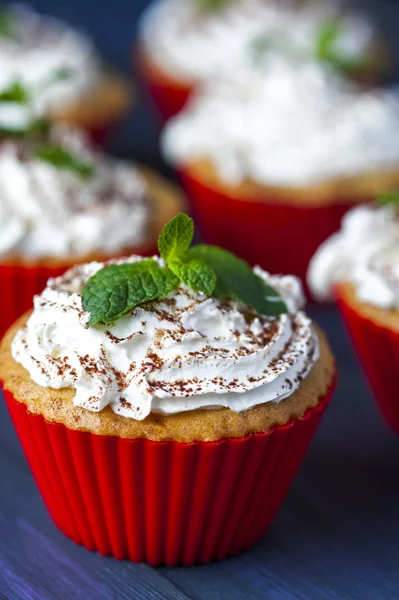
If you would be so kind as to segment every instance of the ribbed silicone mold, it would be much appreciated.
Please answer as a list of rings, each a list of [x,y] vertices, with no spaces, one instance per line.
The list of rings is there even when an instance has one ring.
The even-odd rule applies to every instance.
[[[399,434],[399,395],[398,391],[399,375],[399,334],[391,329],[381,326],[370,319],[360,314],[339,295],[338,305],[344,318],[354,346],[364,371],[382,412],[387,422]]]
[[[106,437],[69,429],[62,425],[47,422],[42,416],[29,413],[24,404],[17,401],[5,390],[5,396],[16,430],[44,501],[56,525],[75,542],[104,555],[157,565],[188,565],[218,560],[248,548],[266,532],[280,505],[300,464],[333,392],[333,383],[328,394],[301,418],[262,434],[254,434],[243,438],[225,439],[218,442],[155,442],[142,439],[129,440],[116,437]]]

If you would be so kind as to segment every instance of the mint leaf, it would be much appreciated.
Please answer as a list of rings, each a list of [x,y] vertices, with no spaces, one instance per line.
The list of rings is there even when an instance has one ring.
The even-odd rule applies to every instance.
[[[201,292],[211,297],[216,285],[216,276],[213,270],[202,261],[198,260],[192,260],[188,262],[170,262],[169,265],[170,270],[184,283],[196,291]]]
[[[167,223],[164,227],[158,239],[158,247],[161,257],[168,263],[172,261],[177,261],[184,258],[191,244],[194,233],[194,224],[192,219],[187,215],[183,213],[180,213]]]
[[[13,17],[9,8],[4,6],[0,10],[0,37],[7,38],[11,38],[13,34],[14,25],[14,21]]]
[[[73,76],[74,72],[72,68],[70,67],[61,67],[53,71],[49,76],[47,80],[48,82],[53,83],[58,81],[62,81],[70,79]]]
[[[327,63],[336,70],[340,72],[350,72],[355,70],[361,66],[361,60],[357,60],[352,58],[346,57],[337,49],[337,43],[342,32],[342,23],[336,19],[334,20],[327,20],[322,23],[316,35],[314,51],[316,59],[322,62]]]
[[[341,26],[338,20],[327,20],[321,24],[316,34],[315,45],[315,54],[318,59],[327,61],[333,52],[337,41],[341,32]]]
[[[119,265],[109,265],[99,271],[88,280],[82,291],[83,308],[90,313],[90,326],[100,322],[107,323],[113,322],[139,305],[165,296],[178,285],[178,278],[168,269],[160,267],[154,260],[149,259],[134,263],[127,263]]]
[[[28,104],[30,100],[30,95],[28,91],[24,85],[19,81],[15,81],[10,84],[8,88],[3,89],[0,93],[0,102],[6,102],[24,104]]]
[[[34,118],[22,129],[15,129],[8,127],[4,125],[0,125],[0,136],[6,136],[22,138],[25,137],[36,137],[45,135],[49,132],[51,125],[50,121],[44,118]]]
[[[251,306],[259,313],[266,316],[276,316],[287,312],[287,307],[278,292],[264,282],[260,277],[256,275],[248,264],[231,253],[216,246],[198,245],[190,249],[187,256],[188,260],[200,260],[213,270],[217,278],[217,282],[214,291],[215,296],[228,298],[240,301]]]
[[[35,150],[34,155],[37,158],[52,165],[61,170],[66,170],[74,173],[85,179],[90,178],[94,172],[94,167],[92,164],[58,145],[54,144],[48,144],[39,147]]]
[[[51,121],[44,117],[38,117],[32,119],[26,129],[24,133],[29,136],[41,136],[46,135],[50,132],[51,126]]]
[[[194,0],[196,4],[200,11],[205,12],[216,12],[222,10],[226,6],[231,3],[232,0]]]
[[[379,195],[378,200],[379,203],[383,205],[394,205],[399,206],[399,191],[394,190],[396,191],[388,191],[383,193]]]

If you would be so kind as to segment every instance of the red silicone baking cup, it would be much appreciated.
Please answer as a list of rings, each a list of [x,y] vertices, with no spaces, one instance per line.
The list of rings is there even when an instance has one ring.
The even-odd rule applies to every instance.
[[[307,270],[310,260],[322,242],[339,229],[342,218],[346,211],[351,208],[351,204],[341,199],[335,205],[310,207],[274,202],[272,197],[245,200],[234,198],[209,187],[185,172],[181,172],[180,177],[192,207],[192,211],[200,231],[207,242],[221,246],[239,255],[252,264],[258,264],[271,273],[280,273],[297,275],[305,283]]]
[[[151,67],[143,52],[140,50],[134,50],[134,60],[135,66],[139,73],[142,86],[146,95],[155,107],[159,117],[161,126],[170,118],[178,113],[185,105],[192,91],[192,86],[181,83]]]
[[[188,99],[190,94],[189,88],[180,87],[175,85],[171,82],[170,84],[153,81],[146,79],[144,75],[142,75],[142,84],[146,93],[147,97],[149,97],[155,106],[161,122],[161,125],[173,116],[177,114],[184,106]]]
[[[376,399],[387,422],[399,434],[399,394],[398,390],[399,376],[399,333],[380,325],[360,314],[340,295],[338,289],[338,296],[337,301],[359,359]]]
[[[52,267],[54,268],[5,265],[0,265],[0,288],[2,291],[2,299],[0,317],[0,337],[2,337],[6,331],[15,320],[25,312],[33,307],[33,297],[44,289],[49,278],[58,276],[65,272],[66,267]]]
[[[83,128],[87,135],[90,140],[96,144],[100,146],[104,145],[107,139],[113,128],[114,123],[108,123],[102,125],[94,126]]]
[[[42,497],[55,523],[64,534],[85,547],[116,558],[148,563],[152,565],[186,565],[209,562],[233,555],[249,547],[265,533],[279,508],[333,393],[335,381],[316,407],[307,411],[303,417],[265,433],[213,442],[155,442],[142,439],[129,440],[116,437],[107,437],[69,429],[61,424],[49,423],[40,415],[33,415],[8,392],[4,392],[11,416]]]

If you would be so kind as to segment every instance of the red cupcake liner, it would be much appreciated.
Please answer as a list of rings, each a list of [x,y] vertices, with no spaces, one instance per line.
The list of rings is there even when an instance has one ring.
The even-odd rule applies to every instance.
[[[160,118],[160,125],[165,124],[167,120],[177,114],[185,106],[190,94],[190,88],[179,87],[172,84],[161,83],[157,83],[153,81],[147,80],[142,76],[142,84],[147,95],[155,106],[157,112]]]
[[[339,229],[342,217],[352,206],[341,197],[335,205],[309,207],[273,201],[272,197],[261,199],[247,199],[243,200],[231,197],[206,185],[184,172],[180,172],[180,177],[191,205],[193,214],[202,235],[207,242],[221,246],[237,254],[252,264],[258,264],[267,271],[274,273],[292,274],[298,276],[305,284],[307,270],[310,260],[322,242]]]
[[[94,126],[84,128],[84,130],[91,141],[96,145],[103,146],[108,136],[112,130],[114,124],[106,124],[102,125]]]
[[[33,297],[44,289],[49,278],[61,275],[68,267],[55,267],[51,268],[41,267],[33,267],[9,265],[0,265],[0,288],[2,291],[2,299],[0,315],[0,337],[2,337],[6,331],[15,320],[25,312],[33,307]]]
[[[148,63],[148,60],[141,49],[134,50],[134,65],[138,72],[140,77],[140,82],[145,94],[154,106],[160,119],[160,125],[163,125],[170,118],[178,113],[185,105],[192,91],[192,86],[180,83],[172,78],[170,78]]]
[[[316,407],[307,411],[303,417],[264,433],[213,442],[155,442],[142,439],[133,440],[95,435],[87,432],[71,430],[60,424],[47,422],[42,416],[29,413],[25,405],[15,400],[9,392],[4,392],[9,411],[42,497],[55,523],[64,534],[88,549],[117,558],[158,565],[187,565],[210,562],[236,553],[249,547],[266,532],[278,509],[302,460],[335,387],[333,382],[329,390]]]
[[[399,434],[399,333],[380,325],[360,314],[340,295],[338,290],[337,302],[353,343],[360,362],[376,399],[387,422]]]

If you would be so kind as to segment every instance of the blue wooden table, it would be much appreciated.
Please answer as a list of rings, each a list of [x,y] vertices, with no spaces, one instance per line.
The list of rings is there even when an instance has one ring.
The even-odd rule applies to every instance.
[[[218,564],[188,568],[154,568],[104,558],[76,546],[55,529],[46,512],[24,459],[4,405],[0,400],[0,600],[111,600],[145,599],[156,600],[398,600],[399,593],[399,440],[384,423],[365,384],[338,314],[333,307],[316,307],[310,310],[315,319],[326,329],[337,357],[340,374],[338,390],[286,500],[268,534],[259,544],[246,553]],[[121,66],[128,68],[128,48],[134,33],[136,19],[145,2],[115,0],[106,13],[95,0],[72,1],[66,6],[57,6],[50,0],[33,2],[40,9],[85,25],[95,36],[104,53]],[[138,158],[156,166],[160,166],[155,131],[144,111],[140,110],[115,143],[114,149],[121,154]],[[395,34],[399,21],[399,4],[382,0],[368,2],[388,32]]]

